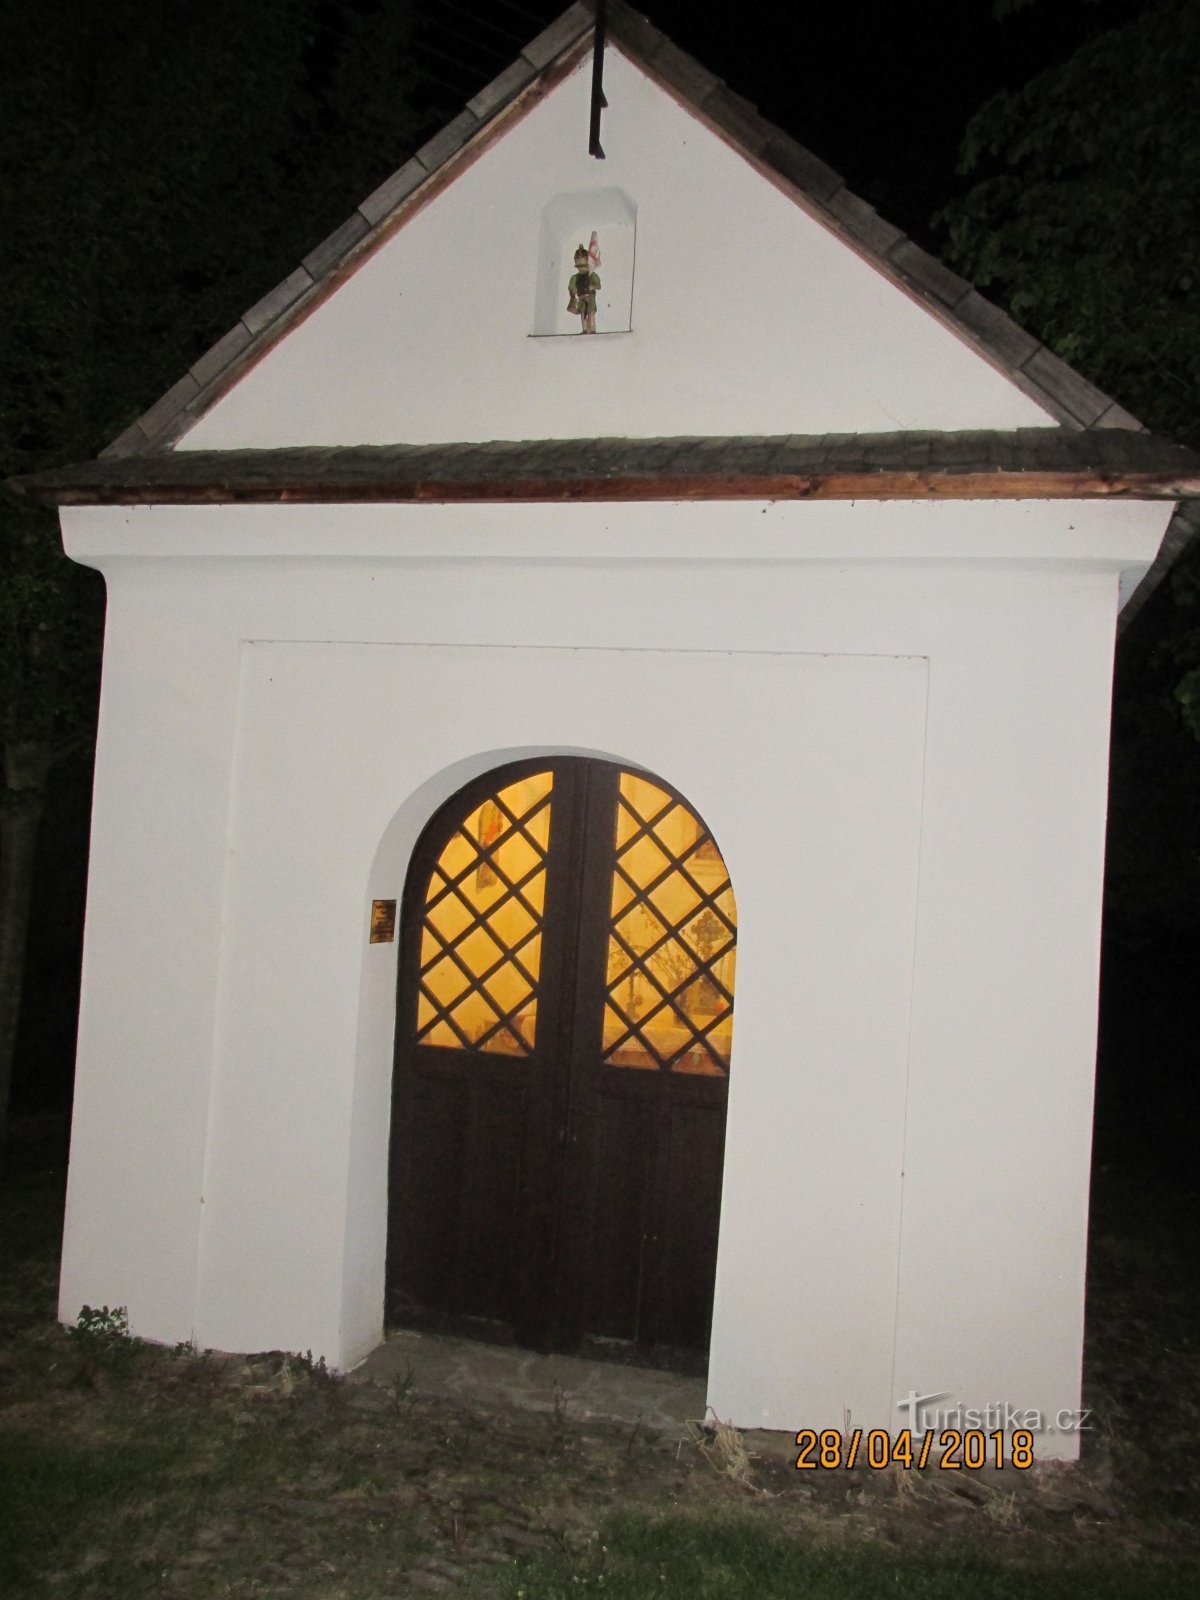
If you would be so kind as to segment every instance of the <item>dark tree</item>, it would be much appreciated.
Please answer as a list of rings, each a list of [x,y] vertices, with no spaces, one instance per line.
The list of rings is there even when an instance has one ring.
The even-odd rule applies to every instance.
[[[6,131],[0,146],[0,191],[6,196],[0,250],[5,315],[0,320],[0,479],[96,454],[407,156],[419,127],[419,86],[410,63],[411,10],[405,0],[209,0],[204,6],[146,5],[130,0],[83,7],[75,0],[0,0],[0,72]],[[0,709],[5,749],[0,800],[0,1146],[6,1118],[24,971],[36,836],[52,773],[93,739],[103,616],[101,580],[63,557],[54,516],[7,495],[0,497]]]

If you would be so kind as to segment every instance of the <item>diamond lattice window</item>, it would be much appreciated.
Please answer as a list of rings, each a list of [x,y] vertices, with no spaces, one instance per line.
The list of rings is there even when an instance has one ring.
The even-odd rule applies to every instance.
[[[604,1061],[622,1066],[714,1075],[728,1072],[731,1039],[737,914],[728,873],[711,837],[697,817],[675,797],[636,774],[621,775],[612,886],[604,1031]]]
[[[460,824],[440,854],[426,891],[419,955],[420,975],[416,1038],[423,1044],[512,1055],[528,1055],[535,1046],[547,848],[549,841],[553,773],[545,772],[516,781],[482,803]]]

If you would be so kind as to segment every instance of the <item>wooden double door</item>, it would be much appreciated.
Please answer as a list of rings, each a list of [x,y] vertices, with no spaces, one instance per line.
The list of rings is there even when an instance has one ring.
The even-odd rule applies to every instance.
[[[683,798],[659,779],[600,761],[560,758],[499,768],[462,790],[433,817],[414,852],[402,909],[390,1172],[387,1313],[393,1324],[441,1328],[539,1349],[603,1351],[669,1364],[692,1364],[707,1352],[717,1245],[733,1003],[736,915],[730,880],[714,840]]]

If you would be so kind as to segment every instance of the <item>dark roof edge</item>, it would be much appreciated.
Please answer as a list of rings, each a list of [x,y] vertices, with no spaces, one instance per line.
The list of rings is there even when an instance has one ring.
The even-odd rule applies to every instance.
[[[1026,429],[801,436],[731,436],[525,440],[220,451],[181,451],[104,459],[12,480],[12,488],[42,503],[60,505],[407,501],[599,500],[895,498],[1111,498],[1166,499],[1200,495],[1200,455],[1142,432],[1030,428]]]
[[[1200,534],[1200,498],[1191,498],[1180,502],[1163,537],[1156,559],[1122,606],[1118,620],[1118,633],[1124,632],[1168,573],[1187,545]]]

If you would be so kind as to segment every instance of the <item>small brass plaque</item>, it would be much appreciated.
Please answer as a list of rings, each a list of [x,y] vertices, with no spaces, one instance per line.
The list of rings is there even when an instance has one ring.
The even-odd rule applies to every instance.
[[[387,900],[374,900],[372,904],[370,938],[372,944],[393,942],[395,937],[396,913],[397,902],[393,899]]]

